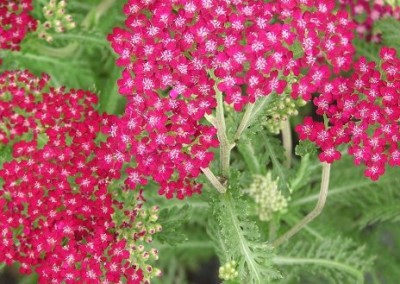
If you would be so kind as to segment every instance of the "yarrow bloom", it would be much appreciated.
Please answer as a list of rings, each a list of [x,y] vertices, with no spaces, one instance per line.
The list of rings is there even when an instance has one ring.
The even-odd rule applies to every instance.
[[[145,265],[145,260],[149,259],[149,255],[143,255],[144,249],[137,249],[139,239],[162,229],[156,223],[149,232],[138,214],[142,211],[143,200],[139,195],[138,200],[126,207],[124,202],[117,201],[107,190],[111,180],[116,176],[112,170],[101,167],[99,157],[103,145],[98,142],[102,121],[110,118],[106,115],[101,116],[95,109],[97,98],[93,93],[81,90],[56,89],[48,87],[48,76],[36,77],[26,71],[8,71],[0,75],[0,123],[2,131],[0,142],[1,147],[12,147],[12,160],[5,162],[0,171],[2,186],[0,190],[0,211],[0,263],[21,263],[21,273],[29,273],[33,270],[37,272],[41,283],[116,283],[126,280],[126,283],[142,283],[142,279],[147,279],[156,271]],[[124,231],[129,229],[132,237],[128,239]],[[121,214],[126,217],[122,223],[120,218],[114,219]],[[152,223],[158,218],[154,217]]]
[[[120,93],[127,97],[127,108],[122,120],[111,122],[108,128],[110,147],[114,152],[106,163],[119,164],[130,161],[131,156],[135,157],[133,164],[128,170],[127,185],[132,188],[145,184],[150,177],[160,184],[160,193],[169,198],[175,196],[181,198],[200,191],[201,186],[192,181],[198,176],[202,168],[207,167],[213,158],[210,148],[218,146],[215,128],[204,124],[204,114],[211,114],[216,105],[216,91],[223,92],[225,101],[239,111],[248,103],[254,103],[258,97],[275,93],[280,94],[285,91],[288,80],[294,77],[304,77],[293,86],[293,97],[304,97],[309,100],[308,94],[319,86],[331,73],[349,69],[354,49],[351,44],[352,34],[352,23],[345,12],[332,13],[335,1],[326,1],[317,5],[312,1],[303,1],[301,7],[294,1],[276,1],[269,3],[257,1],[153,1],[130,1],[124,7],[126,28],[115,28],[109,39],[113,48],[118,55],[117,65],[125,68],[118,83]],[[330,67],[322,66],[321,62],[330,62]],[[303,76],[302,69],[306,69],[307,76]],[[293,54],[299,48],[301,53]]]
[[[4,0],[0,2],[0,49],[4,49],[19,50],[19,44],[24,38],[28,32],[35,30],[36,26],[36,21],[28,14],[32,9],[32,0]]]
[[[395,166],[400,166],[400,151],[399,147],[400,131],[399,121],[400,115],[399,72],[400,61],[397,57],[394,49],[383,47],[380,52],[380,60],[378,68],[374,62],[368,62],[365,58],[361,58],[355,63],[353,76],[346,78],[337,78],[324,84],[324,91],[313,100],[318,114],[325,115],[329,123],[326,127],[322,122],[313,121],[310,117],[306,118],[303,124],[296,127],[301,140],[308,139],[314,142],[322,151],[319,156],[320,160],[331,163],[340,158],[340,153],[337,149],[338,145],[349,144],[349,153],[354,156],[354,161],[356,165],[364,164],[366,166],[365,175],[373,180],[377,180],[385,171],[386,165]]]

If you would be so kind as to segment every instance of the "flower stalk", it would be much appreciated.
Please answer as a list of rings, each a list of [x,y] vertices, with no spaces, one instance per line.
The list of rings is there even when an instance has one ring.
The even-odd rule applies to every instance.
[[[322,169],[322,175],[321,186],[318,201],[314,209],[305,217],[294,226],[288,231],[277,239],[272,243],[273,247],[276,247],[282,244],[288,240],[296,234],[301,230],[321,213],[325,205],[328,193],[330,173],[331,164],[324,162]]]
[[[217,191],[223,194],[224,193],[225,193],[227,189],[223,186],[219,180],[209,168],[203,168],[201,169],[204,174]]]
[[[287,118],[286,120],[282,121],[282,128],[281,132],[282,134],[282,138],[283,146],[285,150],[285,155],[286,159],[284,165],[289,168],[291,167],[292,157],[292,147],[293,149],[292,137],[289,118],[288,120]]]
[[[236,132],[234,139],[236,141],[239,139],[243,132],[249,125],[250,120],[252,116],[253,111],[255,104],[251,104],[251,103],[247,105],[246,110],[244,114],[240,124]]]
[[[234,145],[229,142],[226,131],[226,126],[224,112],[224,104],[223,95],[221,91],[215,85],[214,89],[216,93],[217,105],[216,110],[216,114],[215,125],[217,129],[217,133],[218,139],[220,143],[220,171],[222,176],[226,178],[229,176],[230,152]]]

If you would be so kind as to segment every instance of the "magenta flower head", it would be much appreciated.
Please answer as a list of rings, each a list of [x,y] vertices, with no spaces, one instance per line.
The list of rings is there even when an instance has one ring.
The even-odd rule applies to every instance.
[[[5,49],[18,50],[20,42],[21,42],[28,32],[35,30],[36,26],[36,21],[28,14],[32,9],[32,5],[31,0],[5,0],[0,2],[0,49]]]
[[[118,83],[120,93],[128,99],[124,122],[113,123],[109,130],[113,132],[110,149],[118,149],[135,157],[134,166],[128,169],[127,185],[133,188],[144,183],[150,177],[161,185],[160,193],[170,198],[175,195],[182,198],[200,190],[200,186],[194,184],[193,179],[198,176],[202,167],[207,167],[213,157],[209,149],[218,145],[215,138],[216,128],[204,125],[204,116],[211,113],[216,106],[216,92],[222,92],[226,103],[231,104],[236,111],[241,111],[246,103],[255,103],[257,98],[274,93],[280,94],[287,90],[287,81],[297,81],[289,91],[295,97],[311,98],[309,94],[320,86],[324,79],[329,77],[331,73],[349,69],[354,50],[351,44],[352,34],[352,23],[345,12],[332,13],[335,1],[327,1],[317,4],[313,1],[305,1],[299,6],[296,1],[216,1],[210,0],[194,1],[128,1],[124,8],[127,17],[124,28],[115,28],[109,39],[113,48],[118,55],[117,65],[125,68]],[[330,65],[322,67],[321,61]]]
[[[338,145],[347,144],[349,153],[354,156],[354,161],[356,165],[364,164],[366,166],[365,175],[376,181],[385,171],[386,165],[395,166],[400,166],[400,151],[399,147],[400,135],[400,128],[399,124],[400,114],[399,71],[400,62],[394,49],[383,47],[380,52],[380,68],[378,69],[374,62],[368,62],[365,58],[361,58],[355,63],[353,75],[349,78],[340,77],[325,83],[319,96],[314,99],[314,103],[317,108],[317,114],[325,115],[329,122],[328,128],[322,123],[314,121],[307,117],[303,124],[296,127],[301,140],[308,139],[314,142],[322,151],[319,156],[321,161],[332,162],[340,158],[340,153],[337,149]]]
[[[104,146],[96,140],[100,134],[102,124],[112,118],[106,115],[101,115],[94,109],[98,99],[95,94],[81,90],[67,90],[63,88],[50,88],[47,83],[49,78],[46,74],[38,78],[26,71],[9,71],[0,75],[0,118],[1,132],[0,147],[12,147],[12,157],[2,165],[0,172],[0,180],[2,184],[0,191],[0,261],[9,264],[20,262],[22,273],[38,272],[40,283],[118,283],[122,279],[128,283],[141,283],[142,279],[150,277],[150,272],[142,271],[147,268],[142,251],[133,250],[136,244],[148,234],[145,228],[137,226],[136,222],[151,224],[138,215],[143,210],[142,205],[143,201],[140,196],[128,204],[116,201],[107,190],[111,180],[117,176],[112,167],[104,168],[100,159]],[[154,223],[152,233],[162,228]],[[116,211],[121,216],[115,220]],[[142,215],[149,216],[149,212]]]

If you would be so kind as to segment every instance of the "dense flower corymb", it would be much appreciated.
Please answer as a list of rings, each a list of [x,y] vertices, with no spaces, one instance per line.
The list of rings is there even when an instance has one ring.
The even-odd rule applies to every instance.
[[[324,79],[329,77],[331,73],[349,69],[354,50],[351,44],[352,34],[352,23],[345,12],[331,13],[336,2],[327,0],[317,6],[313,1],[304,1],[299,8],[294,1],[218,1],[208,0],[204,1],[128,1],[124,8],[126,29],[115,28],[109,39],[118,57],[117,64],[125,68],[118,83],[120,93],[128,98],[128,103],[124,119],[110,126],[108,130],[112,137],[110,149],[119,149],[112,156],[119,156],[121,161],[135,155],[135,166],[128,169],[129,173],[127,184],[132,188],[145,183],[150,176],[161,185],[160,193],[170,198],[175,195],[180,198],[199,191],[200,187],[193,182],[203,168],[208,166],[213,156],[209,149],[216,146],[215,129],[203,124],[205,114],[210,114],[216,106],[216,92],[223,92],[225,101],[239,111],[248,103],[254,103],[257,98],[274,92],[280,94],[286,89],[287,81],[297,77],[304,77],[293,86],[293,96],[310,99],[309,94],[320,86]],[[330,62],[330,67],[322,66],[320,62]],[[306,68],[306,77],[299,72]],[[299,54],[294,54],[296,47],[301,50]]]
[[[399,124],[400,114],[399,73],[400,60],[396,56],[396,50],[384,47],[380,53],[381,60],[378,68],[374,62],[369,62],[363,57],[354,64],[354,74],[349,78],[337,78],[324,84],[323,91],[314,101],[318,114],[326,116],[329,122],[328,128],[323,123],[314,121],[310,118],[306,118],[305,122],[296,128],[301,139],[309,139],[321,148],[320,160],[330,163],[340,158],[340,153],[336,147],[342,144],[349,144],[349,153],[354,156],[354,161],[357,165],[362,164],[366,165],[365,175],[376,181],[385,171],[386,165],[395,166],[400,166],[400,150],[399,146],[400,136],[400,128]]]
[[[123,202],[116,200],[107,190],[109,183],[116,175],[112,168],[107,169],[101,166],[99,157],[102,147],[97,141],[103,120],[108,119],[107,115],[99,116],[94,107],[98,98],[92,93],[81,90],[54,89],[47,86],[48,76],[38,78],[25,71],[10,71],[0,75],[0,123],[3,132],[0,144],[3,147],[12,147],[12,160],[5,162],[0,171],[2,186],[0,192],[0,261],[9,264],[20,262],[22,273],[38,272],[40,283],[118,283],[123,280],[129,283],[141,283],[142,279],[151,277],[156,271],[145,265],[145,261],[149,258],[147,251],[135,249],[141,236],[154,233],[161,228],[155,224],[151,232],[144,222],[136,219],[142,205],[129,204],[126,208]],[[129,217],[122,223],[114,218],[122,214]],[[123,232],[129,230],[135,237],[128,240]],[[135,222],[139,222],[142,226],[137,226]]]
[[[5,49],[18,50],[20,42],[22,41],[25,36],[27,32],[34,30],[36,27],[36,21],[28,14],[32,9],[32,5],[31,0],[2,0],[0,3],[0,49]]]

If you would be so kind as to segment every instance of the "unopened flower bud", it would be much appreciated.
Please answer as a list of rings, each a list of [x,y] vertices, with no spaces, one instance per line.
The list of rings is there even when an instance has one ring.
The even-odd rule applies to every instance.
[[[145,260],[149,259],[150,255],[149,253],[145,251],[146,252],[143,252],[142,256],[144,260],[145,258]]]
[[[156,214],[152,214],[149,219],[151,222],[156,222],[158,220],[159,216]]]

